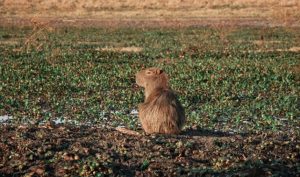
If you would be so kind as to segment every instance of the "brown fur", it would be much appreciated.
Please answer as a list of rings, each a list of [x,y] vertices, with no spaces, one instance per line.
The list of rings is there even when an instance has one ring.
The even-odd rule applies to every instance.
[[[145,102],[139,105],[139,119],[145,132],[150,134],[152,133],[175,134],[179,134],[185,122],[185,116],[184,109],[181,105],[174,92],[169,88],[168,83],[168,78],[165,72],[158,68],[148,68],[141,71],[136,74],[136,81],[138,85],[145,88]]]

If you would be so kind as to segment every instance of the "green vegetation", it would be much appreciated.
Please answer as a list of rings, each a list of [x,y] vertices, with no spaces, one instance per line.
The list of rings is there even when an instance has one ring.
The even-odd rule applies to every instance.
[[[299,110],[300,66],[300,30],[295,28],[246,28],[208,27],[168,29],[164,28],[135,29],[55,28],[45,25],[38,25],[33,28],[15,28],[4,27],[0,28],[0,115],[12,115],[16,124],[2,124],[0,120],[0,163],[0,176],[105,176],[109,175],[120,176],[162,176],[166,175],[181,176],[296,176],[300,173],[299,136],[300,114]],[[163,68],[169,75],[172,88],[177,91],[180,100],[185,108],[188,121],[185,132],[180,135],[153,135],[133,136],[120,133],[110,126],[124,125],[136,130],[138,126],[137,116],[131,113],[143,99],[143,91],[135,85],[135,74],[142,67],[157,66]],[[19,126],[18,123],[30,122],[35,123],[59,119],[72,120],[81,123],[93,123],[101,126],[90,126],[56,125],[49,122],[41,125],[33,124]]]
[[[299,29],[289,28],[212,28],[208,27],[173,29],[107,29],[85,28],[81,29],[40,27],[30,28],[15,28],[1,27],[0,32],[0,115],[12,115],[16,122],[49,120],[60,118],[101,124],[106,123],[113,125],[124,124],[133,128],[137,128],[137,118],[129,114],[143,99],[143,92],[135,86],[135,73],[143,67],[158,66],[164,69],[169,75],[172,88],[177,91],[180,99],[186,110],[188,121],[187,126],[197,125],[201,128],[226,131],[249,132],[260,130],[283,130],[299,126],[299,106],[300,36]],[[125,47],[135,47],[139,50],[129,51],[133,48],[127,48],[127,52],[121,49]]]

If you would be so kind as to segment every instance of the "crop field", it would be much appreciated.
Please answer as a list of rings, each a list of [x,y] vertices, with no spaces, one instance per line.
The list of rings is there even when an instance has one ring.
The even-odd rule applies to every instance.
[[[0,156],[0,176],[14,175],[16,176],[29,175],[59,176],[63,175],[100,176],[112,174],[129,176],[156,175],[201,175],[280,176],[299,175],[300,171],[300,114],[299,110],[300,66],[300,29],[295,27],[236,27],[219,25],[203,27],[167,28],[93,28],[57,27],[46,24],[37,24],[33,27],[0,27],[0,115],[9,115],[8,124],[1,125]],[[175,90],[186,111],[187,121],[182,135],[174,136],[146,135],[142,138],[122,135],[113,129],[117,126],[124,126],[130,129],[142,132],[136,113],[138,104],[144,101],[143,90],[135,84],[135,73],[144,67],[156,66],[162,68],[169,76],[171,88]],[[73,124],[71,127],[51,124],[57,121]],[[30,123],[27,128],[23,126]]]

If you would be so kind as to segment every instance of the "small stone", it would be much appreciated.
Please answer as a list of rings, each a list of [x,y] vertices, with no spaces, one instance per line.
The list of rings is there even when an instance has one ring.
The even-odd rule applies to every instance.
[[[74,160],[79,160],[79,156],[77,155],[75,155],[74,158]]]

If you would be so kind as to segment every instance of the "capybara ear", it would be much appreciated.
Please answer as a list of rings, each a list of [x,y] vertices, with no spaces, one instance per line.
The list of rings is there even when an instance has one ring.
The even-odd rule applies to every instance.
[[[155,67],[146,69],[146,74],[149,75],[159,75],[164,72],[162,71],[164,70],[162,70],[158,68],[153,68]]]
[[[162,71],[164,70],[162,70],[158,68],[157,67],[155,73],[158,75],[164,72]]]

